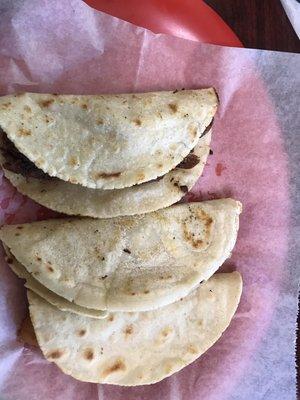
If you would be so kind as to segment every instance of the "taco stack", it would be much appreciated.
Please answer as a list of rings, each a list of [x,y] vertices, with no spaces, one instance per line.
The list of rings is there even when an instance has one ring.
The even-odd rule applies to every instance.
[[[236,242],[242,206],[239,201],[227,198],[209,201],[175,205],[193,186],[202,173],[210,148],[212,122],[217,109],[218,99],[215,90],[211,89],[112,95],[58,95],[29,93],[0,97],[0,160],[5,176],[19,191],[45,206],[68,215],[61,218],[2,227],[0,232],[7,263],[16,275],[25,281],[31,318],[39,346],[46,358],[57,365],[63,372],[83,381],[131,386],[155,383],[173,374],[192,362],[212,346],[228,326],[237,308],[242,290],[242,280],[239,272],[214,274],[230,255]]]
[[[11,95],[0,98],[0,125],[2,132],[0,143],[1,156],[0,161],[5,175],[18,190],[48,208],[70,215],[77,215],[101,218],[145,213],[169,206],[180,200],[192,187],[202,173],[209,151],[211,136],[210,128],[217,108],[218,100],[215,90],[211,88],[200,90],[189,90],[135,94],[86,96],[39,94],[27,93],[19,95]]]

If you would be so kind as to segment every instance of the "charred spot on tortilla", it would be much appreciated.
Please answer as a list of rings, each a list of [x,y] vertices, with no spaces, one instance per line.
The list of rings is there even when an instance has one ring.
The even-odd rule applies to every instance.
[[[197,249],[201,249],[204,244],[209,245],[208,237],[210,237],[212,228],[213,220],[204,210],[199,210],[194,213],[192,209],[189,207],[191,213],[183,225],[183,233],[185,238],[193,247]],[[197,225],[200,220],[204,226],[204,236],[199,237],[200,232],[198,230],[195,226],[192,226],[196,223]]]
[[[88,348],[84,350],[84,358],[87,360],[91,361],[94,357],[94,353],[92,349],[90,348]]]
[[[54,270],[52,266],[51,265],[47,265],[47,270],[52,273],[53,271],[54,273]]]
[[[189,345],[187,349],[188,352],[192,354],[197,354],[198,352],[198,350],[196,346],[190,345]]]
[[[143,181],[145,178],[145,174],[143,173],[139,173],[137,176],[138,181]]]
[[[206,228],[209,228],[212,223],[213,223],[213,219],[210,217],[208,218],[206,218],[205,223]]]
[[[214,118],[212,118],[212,121],[210,123],[205,129],[201,135],[200,138],[204,137],[210,130],[212,127],[214,120]]]
[[[111,374],[115,372],[121,371],[125,371],[126,370],[126,366],[124,362],[120,359],[119,359],[111,366],[107,368],[103,371],[102,376],[104,378]]]
[[[172,328],[167,326],[168,327],[164,327],[166,328],[162,329],[160,333],[162,337],[166,338],[172,334],[173,330]],[[181,298],[180,300],[182,300]]]
[[[192,125],[189,129],[190,134],[193,139],[196,138],[198,131],[197,127],[193,126]]]
[[[178,89],[175,89],[173,92],[173,94],[176,94],[178,91]]]
[[[63,354],[64,352],[61,350],[57,349],[57,350],[52,351],[46,355],[46,357],[52,359],[56,359],[60,358]]]
[[[178,105],[175,103],[172,103],[168,104],[169,107],[173,113],[176,113],[178,110]]]
[[[199,157],[191,152],[183,159],[183,161],[179,164],[178,164],[176,168],[187,169],[191,169],[195,167],[200,161]]]
[[[110,173],[106,173],[102,172],[101,173],[97,173],[95,176],[96,179],[106,179],[118,177],[121,175],[121,172]]]
[[[80,329],[77,333],[77,335],[81,337],[85,335],[86,333],[86,329],[82,328],[84,329]]]
[[[46,108],[50,106],[54,101],[53,99],[47,99],[49,100],[44,100],[39,102],[39,105],[44,108]]]
[[[132,121],[136,124],[134,125],[141,126],[142,125],[142,121],[138,118],[137,118]]]
[[[32,111],[30,107],[28,105],[24,105],[23,109],[25,109],[23,110],[29,113]]]
[[[72,156],[69,158],[69,164],[70,166],[74,166],[74,167],[78,165],[78,159],[76,157]]]
[[[133,332],[133,325],[131,324],[127,326],[126,327],[124,332],[125,334],[125,336],[131,335]]]
[[[126,253],[131,254],[131,251],[127,248],[125,248],[122,250]]]
[[[31,136],[31,131],[27,129],[21,128],[20,128],[17,133],[19,137],[20,136]]]
[[[102,280],[106,279],[108,276],[109,275],[105,275],[101,277]]]
[[[44,159],[40,158],[38,159],[37,159],[35,163],[38,168],[42,166],[45,162]]]
[[[5,110],[6,109],[7,109],[11,106],[11,102],[9,102],[1,104],[1,108]]]
[[[209,151],[210,156],[211,155],[213,155],[213,150],[211,148]]]

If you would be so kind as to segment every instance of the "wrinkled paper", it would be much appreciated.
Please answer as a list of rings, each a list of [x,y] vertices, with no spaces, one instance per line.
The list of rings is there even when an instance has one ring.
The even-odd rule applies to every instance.
[[[300,39],[300,4],[298,0],[281,0],[282,6],[283,6],[288,17],[299,39]]]
[[[95,11],[79,0],[15,1],[1,0],[0,8],[0,94],[24,91],[87,94],[191,88],[214,86],[219,93],[220,105],[213,129],[212,151],[203,175],[186,199],[190,201],[231,196],[244,203],[238,240],[230,260],[221,268],[226,271],[239,270],[243,276],[244,288],[240,306],[230,326],[216,344],[195,362],[178,373],[154,385],[131,388],[83,383],[63,374],[54,364],[46,361],[38,349],[20,342],[17,333],[27,308],[23,284],[8,268],[1,252],[0,307],[0,398],[7,400],[86,400],[151,400],[155,399],[194,400],[249,400],[290,400],[296,398],[295,369],[295,335],[297,311],[297,288],[299,277],[299,204],[296,200],[296,178],[299,173],[299,124],[300,55],[265,51],[230,48],[201,44],[161,34],[157,35],[108,15]],[[0,188],[0,223],[15,223],[47,218],[54,214],[18,193],[1,175]]]

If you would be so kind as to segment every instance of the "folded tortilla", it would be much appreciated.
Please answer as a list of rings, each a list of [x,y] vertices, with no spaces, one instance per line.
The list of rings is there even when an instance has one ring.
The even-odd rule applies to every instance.
[[[38,342],[45,357],[56,364],[66,374],[83,381],[131,386],[155,383],[173,374],[192,362],[211,347],[220,337],[229,324],[237,308],[242,290],[242,279],[238,272],[223,274],[217,274],[182,300],[157,310],[139,313],[111,313],[106,319],[98,320],[60,311],[32,292],[28,291],[30,313]]]
[[[4,248],[6,255],[6,261],[14,273],[20,278],[26,280],[25,287],[31,290],[37,294],[51,304],[61,310],[71,312],[80,315],[87,316],[93,318],[103,318],[107,317],[107,311],[95,310],[80,306],[68,301],[62,297],[57,295],[46,288],[33,277],[16,259],[11,253],[8,248],[4,244]]]
[[[6,178],[23,194],[28,196],[37,202],[53,210],[70,215],[90,216],[96,218],[107,218],[125,215],[132,215],[150,212],[172,205],[178,201],[193,187],[203,170],[210,148],[211,133],[209,131],[204,134],[190,154],[175,168],[162,177],[155,180],[128,188],[108,190],[86,188],[80,185],[73,184],[47,175],[21,154],[0,130],[0,162]]]
[[[59,95],[28,93],[0,97],[0,126],[19,150],[24,155],[47,174],[75,184],[79,184],[91,188],[111,189],[128,187],[148,181],[164,175],[178,165],[196,145],[205,129],[211,122],[217,108],[218,100],[214,88],[209,89],[113,95]]]
[[[230,255],[236,240],[241,209],[241,203],[231,199],[223,199],[198,203],[182,204],[152,213],[129,217],[121,217],[109,219],[72,218],[68,219],[56,219],[25,224],[4,226],[0,232],[0,238],[20,263],[43,285],[58,295],[81,306],[95,309],[117,311],[141,311],[153,309],[172,303],[185,296],[202,281],[208,279],[223,263]]]

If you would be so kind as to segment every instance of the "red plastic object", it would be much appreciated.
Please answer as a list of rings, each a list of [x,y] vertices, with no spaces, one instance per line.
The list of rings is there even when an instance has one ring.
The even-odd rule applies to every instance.
[[[183,38],[208,43],[236,47],[241,47],[243,46],[239,39],[226,23],[220,17],[220,16],[201,0],[85,0],[87,4],[96,9],[150,30],[156,33],[164,33],[174,35]]]

